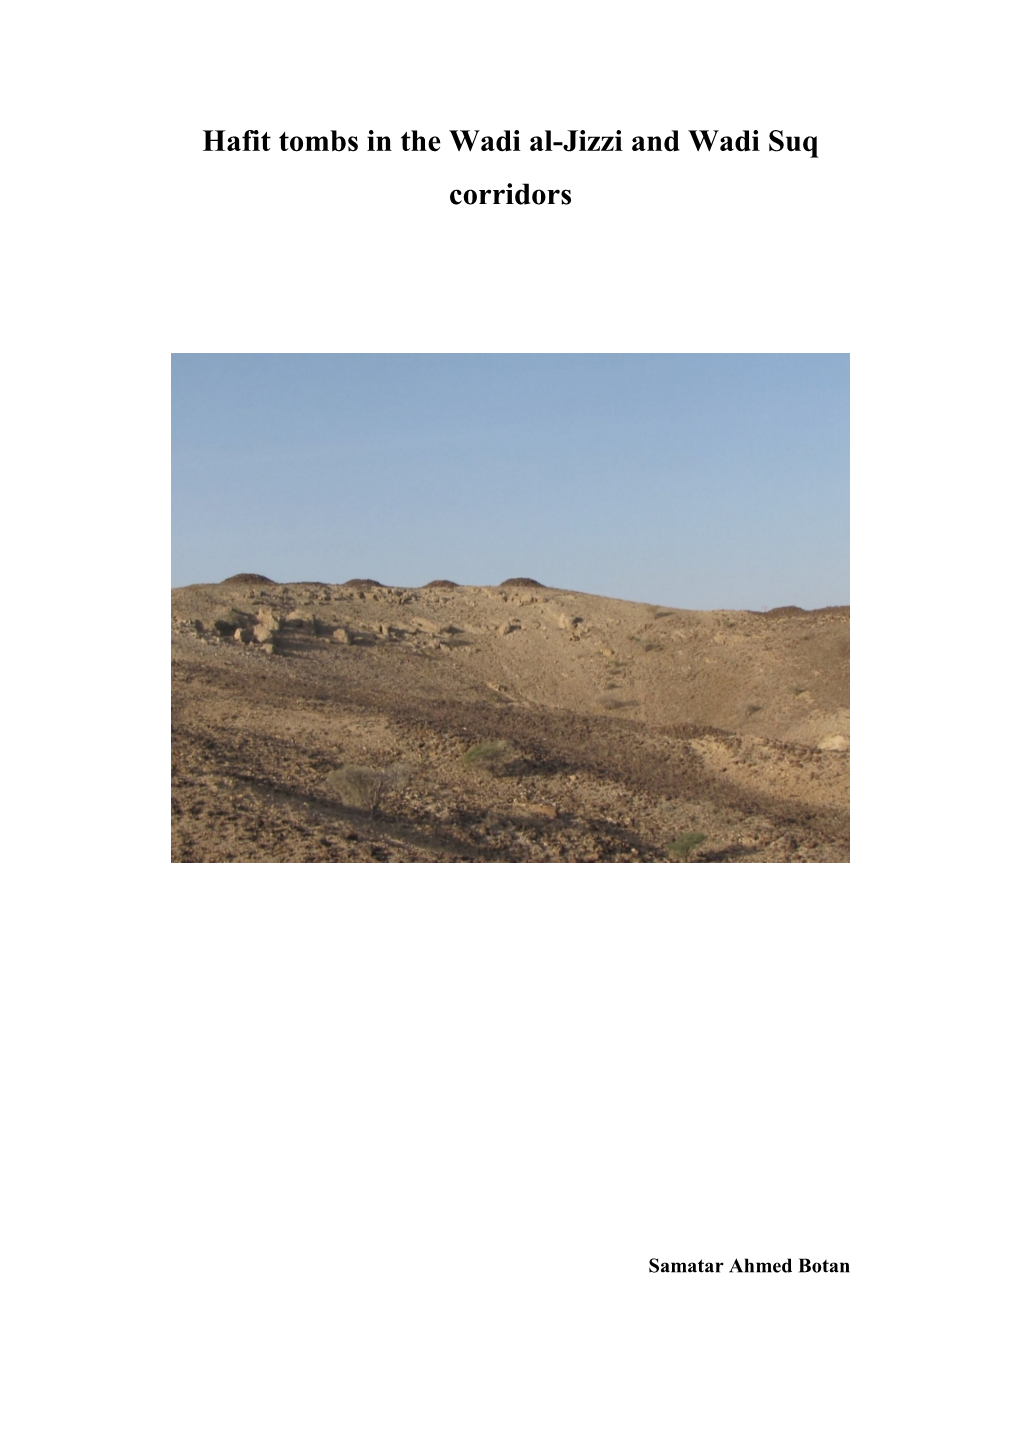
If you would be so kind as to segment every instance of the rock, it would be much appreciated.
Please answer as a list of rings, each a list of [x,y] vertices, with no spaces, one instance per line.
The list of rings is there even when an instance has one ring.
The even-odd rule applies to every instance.
[[[276,628],[270,626],[259,622],[254,628],[254,637],[257,642],[268,642],[276,633]]]
[[[847,735],[834,734],[822,737],[818,743],[818,749],[829,751],[845,751],[850,749],[850,739]]]
[[[411,618],[411,624],[419,630],[431,634],[438,634],[442,628],[440,624],[423,617],[415,616]]]
[[[558,626],[562,629],[570,631],[582,623],[583,618],[579,617],[573,617],[563,612],[558,619]]]
[[[511,633],[522,629],[520,623],[515,620],[508,620],[498,627],[498,634],[503,635],[507,635]]]
[[[249,630],[241,628],[237,628],[233,634],[233,639],[244,644],[250,644],[253,639],[253,633]]]
[[[341,626],[333,631],[333,639],[339,643],[348,645],[352,644],[353,638],[353,634],[348,626]]]
[[[279,614],[268,608],[260,608],[257,613],[257,619],[258,623],[271,631],[278,631],[281,626],[281,618]]]

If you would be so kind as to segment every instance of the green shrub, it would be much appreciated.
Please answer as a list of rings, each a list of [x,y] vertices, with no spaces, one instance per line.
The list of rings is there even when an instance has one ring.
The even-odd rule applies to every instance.
[[[486,771],[493,775],[498,774],[515,759],[514,749],[510,742],[500,739],[480,742],[470,747],[464,754],[462,759],[464,764],[469,767]]]
[[[707,835],[698,831],[690,831],[684,833],[670,844],[667,849],[669,855],[680,861],[688,861],[694,850],[707,840]]]

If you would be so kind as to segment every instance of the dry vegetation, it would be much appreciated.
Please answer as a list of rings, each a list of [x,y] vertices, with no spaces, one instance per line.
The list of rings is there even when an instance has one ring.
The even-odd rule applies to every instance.
[[[250,573],[220,584],[172,591],[173,744],[172,855],[175,861],[487,861],[836,862],[849,860],[849,611],[690,612],[549,589],[523,576],[495,587],[466,587],[445,580],[416,589],[383,586],[373,580],[282,586]]]

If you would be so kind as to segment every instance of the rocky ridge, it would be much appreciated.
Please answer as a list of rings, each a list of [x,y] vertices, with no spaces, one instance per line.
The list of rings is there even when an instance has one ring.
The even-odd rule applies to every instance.
[[[414,589],[370,582],[277,584],[248,572],[221,584],[172,591],[174,691],[174,858],[181,860],[669,860],[678,835],[705,834],[690,861],[835,861],[848,859],[849,611],[694,612],[557,590],[522,577],[488,588],[442,582]],[[404,780],[368,812],[325,782],[345,767],[398,768]],[[473,747],[503,746],[498,765],[469,760]]]

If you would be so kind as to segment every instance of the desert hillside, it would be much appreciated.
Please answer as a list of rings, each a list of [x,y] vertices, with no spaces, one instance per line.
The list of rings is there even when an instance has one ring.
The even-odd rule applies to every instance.
[[[355,579],[342,585],[282,584],[248,575],[172,591],[173,859],[177,861],[541,861],[836,862],[849,860],[849,611],[693,612],[547,588],[524,578],[485,588],[438,582],[414,590]]]

